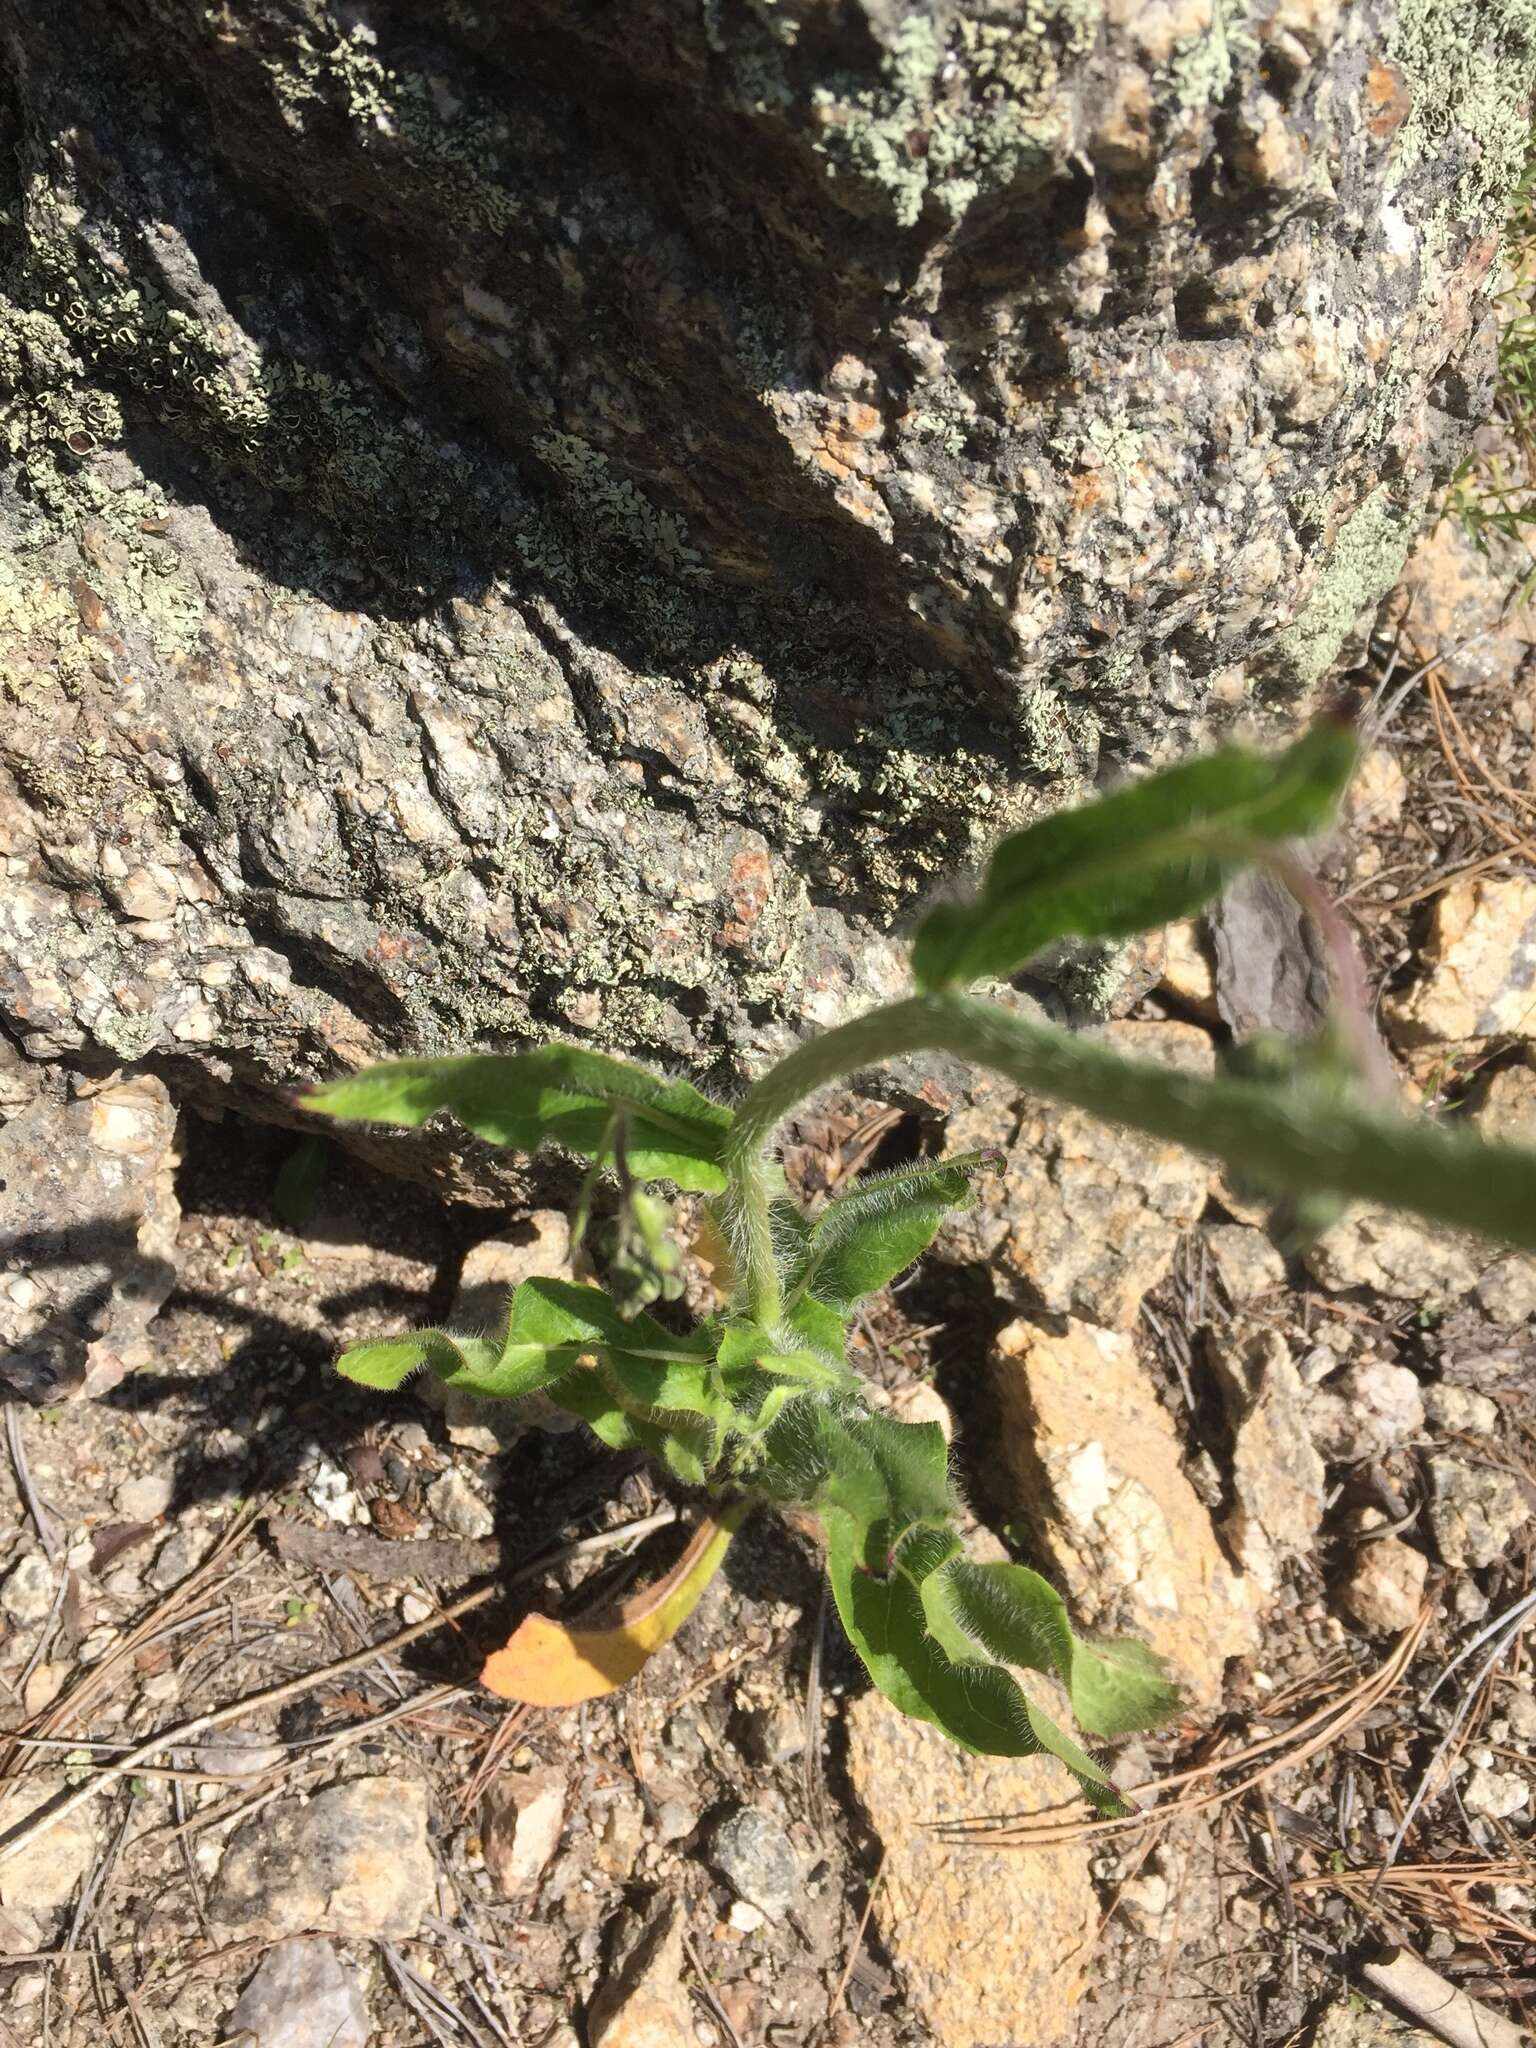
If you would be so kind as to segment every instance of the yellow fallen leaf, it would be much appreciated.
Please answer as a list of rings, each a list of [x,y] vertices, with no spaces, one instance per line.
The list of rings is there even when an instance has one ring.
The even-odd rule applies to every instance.
[[[689,1616],[721,1564],[733,1536],[748,1511],[749,1503],[738,1501],[705,1519],[669,1573],[621,1607],[619,1621],[608,1629],[574,1629],[543,1615],[529,1615],[519,1625],[505,1646],[488,1657],[481,1674],[482,1684],[500,1697],[542,1707],[570,1706],[612,1692],[636,1675],[651,1655],[674,1635]]]

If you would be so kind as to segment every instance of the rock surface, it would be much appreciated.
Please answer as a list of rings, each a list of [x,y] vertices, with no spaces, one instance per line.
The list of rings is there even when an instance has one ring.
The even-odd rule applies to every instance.
[[[1225,1662],[1256,1647],[1257,1627],[1251,1586],[1228,1564],[1205,1508],[1184,1473],[1178,1440],[1127,1337],[1069,1321],[1060,1335],[1022,1319],[999,1332],[993,1361],[1003,1421],[1002,1449],[1022,1513],[1034,1525],[1052,1571],[1080,1623],[1098,1634],[1133,1634],[1167,1657],[1194,1702],[1208,1705],[1220,1697]]]
[[[157,1471],[142,1474],[126,1481],[116,1491],[113,1501],[118,1513],[127,1523],[152,1523],[165,1514],[169,1507],[174,1493],[174,1483],[170,1473]]]
[[[1294,705],[1392,580],[1434,481],[1452,470],[1486,404],[1488,276],[1505,199],[1523,160],[1532,51],[1527,14],[1502,0],[1477,39],[1442,36],[1419,0],[1169,7],[757,6],[395,5],[364,22],[332,0],[33,4],[11,8],[18,145],[6,169],[0,371],[6,390],[0,661],[13,702],[0,726],[0,1021],[37,1058],[154,1059],[179,1087],[284,1118],[295,1081],[372,1057],[561,1032],[734,1078],[805,1017],[826,1018],[892,984],[887,923],[1001,825],[1114,765],[1185,751],[1245,702]],[[347,1139],[485,1199],[516,1181],[474,1147],[351,1131]]]
[[[365,2048],[373,2035],[359,1975],[343,1963],[329,1942],[287,1940],[270,1949],[230,2015],[227,2032],[252,2048]]]
[[[1204,1233],[1210,1260],[1232,1304],[1239,1305],[1283,1286],[1287,1278],[1284,1258],[1264,1231],[1243,1223],[1210,1225]]]
[[[420,1781],[402,1778],[362,1778],[323,1790],[306,1804],[286,1800],[268,1808],[236,1831],[227,1844],[209,1900],[209,1915],[243,1933],[277,1939],[315,1930],[358,1938],[397,1940],[412,1938],[436,1897],[435,1873],[427,1838],[427,1790]]]
[[[590,2048],[698,2048],[689,1996],[682,1981],[684,1921],[676,1901],[665,1899],[656,1904],[648,1918],[621,1930],[614,1961],[589,2008],[587,2037]]]
[[[0,1382],[30,1400],[44,1403],[78,1391],[102,1395],[153,1354],[144,1331],[174,1286],[176,1233],[180,1210],[174,1187],[176,1110],[162,1081],[147,1073],[71,1079],[19,1058],[0,1037],[0,1064],[5,1080],[0,1130]]]
[[[1513,1144],[1530,1143],[1536,1138],[1536,1068],[1527,1062],[1497,1069],[1486,1082],[1474,1111],[1474,1120],[1485,1137]]]
[[[1435,1304],[1453,1302],[1471,1290],[1488,1255],[1485,1247],[1480,1261],[1467,1241],[1408,1216],[1362,1204],[1354,1207],[1304,1252],[1305,1263],[1322,1285],[1334,1292],[1363,1287],[1391,1298]]]
[[[481,1840],[484,1862],[504,1895],[515,1898],[535,1888],[558,1845],[564,1824],[568,1791],[565,1774],[551,1765],[527,1771],[507,1772],[493,1780],[481,1802]]]
[[[1461,1803],[1468,1814],[1502,1821],[1522,1811],[1529,1803],[1531,1788],[1528,1778],[1517,1771],[1503,1771],[1484,1766],[1472,1768],[1460,1790]]]
[[[0,1906],[34,1915],[46,1915],[68,1904],[77,1892],[96,1853],[99,1841],[89,1808],[80,1810],[39,1833],[27,1846],[13,1853],[0,1867]],[[0,1833],[5,1833],[32,1817],[67,1788],[69,1780],[61,1773],[44,1773],[15,1785],[0,1802]]]
[[[1209,1195],[1211,1168],[1175,1146],[1119,1128],[1077,1110],[1015,1094],[982,1080],[972,1088],[972,1103],[949,1119],[948,1142],[958,1150],[999,1147],[1007,1153],[1004,1171],[978,1177],[974,1204],[947,1224],[941,1243],[948,1256],[990,1263],[994,1281],[1022,1304],[1075,1315],[1113,1329],[1133,1324],[1145,1294],[1165,1276],[1183,1232],[1199,1217]],[[1119,1050],[1188,1071],[1209,1075],[1213,1065],[1212,1043],[1203,1029],[1182,1023],[1116,1022],[1103,1035]]]
[[[0,1588],[0,1610],[11,1624],[18,1628],[34,1628],[46,1622],[53,1609],[62,1573],[41,1551],[33,1551],[24,1556],[8,1571]]]
[[[1314,1443],[1329,1462],[1350,1464],[1381,1457],[1420,1436],[1425,1424],[1425,1406],[1417,1377],[1409,1368],[1374,1358],[1355,1362],[1311,1392],[1307,1417]]]
[[[1427,1461],[1432,1491],[1428,1511],[1430,1525],[1441,1556],[1447,1565],[1481,1567],[1496,1561],[1515,1532],[1529,1520],[1531,1510],[1516,1481],[1504,1472],[1441,1454]]]
[[[716,1830],[712,1847],[712,1862],[740,1897],[774,1920],[782,1917],[798,1897],[801,1887],[800,1864],[793,1845],[781,1824],[770,1814],[751,1808],[741,1808],[727,1817]]]
[[[1425,954],[1425,971],[1407,991],[1382,1003],[1383,1014],[1394,1037],[1406,1047],[1461,1042],[1499,1036],[1536,1037],[1536,880],[1484,875],[1454,883],[1437,897]]]
[[[1326,1471],[1309,1432],[1304,1390],[1288,1345],[1273,1331],[1236,1326],[1212,1335],[1210,1348],[1232,1422],[1231,1473],[1235,1504],[1222,1529],[1233,1556],[1266,1594],[1277,1590],[1284,1560],[1310,1554],[1323,1518]]]
[[[1219,1022],[1215,976],[1208,935],[1202,926],[1190,921],[1179,921],[1164,928],[1161,980],[1161,987],[1184,1009],[1206,1022]]]
[[[1530,570],[1521,550],[1494,531],[1485,532],[1476,543],[1458,518],[1444,515],[1413,543],[1394,594],[1394,608],[1400,610],[1404,650],[1412,664],[1440,660],[1440,678],[1454,689],[1515,678],[1528,658],[1533,640],[1529,606],[1509,603],[1509,592],[1520,588]]]
[[[494,1532],[495,1520],[491,1506],[462,1472],[452,1469],[433,1482],[426,1492],[427,1505],[437,1526],[450,1534],[473,1540],[487,1538]]]
[[[1362,1287],[1396,1300],[1415,1301],[1434,1308],[1450,1308],[1471,1297],[1489,1321],[1501,1328],[1515,1328],[1536,1314],[1536,1258],[1524,1253],[1499,1254],[1493,1246],[1407,1216],[1361,1204],[1353,1208],[1304,1252],[1305,1263],[1324,1287],[1336,1292]]]
[[[1395,1537],[1387,1537],[1360,1547],[1339,1590],[1339,1600],[1346,1613],[1371,1635],[1396,1634],[1410,1625],[1419,1611],[1427,1576],[1428,1561],[1424,1554]]]
[[[1423,1389],[1423,1401],[1427,1420],[1437,1428],[1452,1433],[1492,1435],[1498,1427],[1500,1411],[1497,1403],[1487,1395],[1456,1385],[1437,1383]]]
[[[873,1691],[851,1701],[847,1713],[848,1777],[886,1854],[874,1915],[882,1941],[904,1979],[908,1998],[941,2048],[1021,2041],[1048,2048],[1070,2037],[1088,1937],[1098,1915],[1085,1849],[1080,1845],[1016,1852],[968,1844],[962,1853],[935,1838],[927,1823],[984,1814],[1025,1814],[1062,1800],[1062,1777],[1046,1759],[1005,1760],[965,1755],[931,1726],[901,1715]]]
[[[1441,2048],[1438,2037],[1374,2006],[1370,2006],[1353,1993],[1329,2008],[1320,2018],[1310,2040],[1309,2048]]]

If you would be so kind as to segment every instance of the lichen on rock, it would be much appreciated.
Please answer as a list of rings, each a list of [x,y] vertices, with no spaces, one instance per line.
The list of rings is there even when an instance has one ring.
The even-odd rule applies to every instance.
[[[0,1024],[39,1059],[158,1061],[178,1085],[275,1115],[294,1080],[387,1050],[509,1043],[552,1031],[662,1058],[729,1086],[810,1018],[825,1022],[894,985],[893,925],[1005,827],[1103,778],[1200,745],[1233,719],[1291,721],[1392,576],[1428,493],[1461,455],[1487,381],[1486,281],[1533,68],[1530,0],[1500,0],[1452,22],[1425,0],[1188,0],[1178,6],[785,4],[380,6],[365,18],[328,0],[90,0],[64,11],[18,0],[0,223],[0,821],[9,887]],[[139,915],[119,886],[138,873],[173,877],[175,905]],[[482,1164],[452,1169],[464,1192],[493,1192]]]

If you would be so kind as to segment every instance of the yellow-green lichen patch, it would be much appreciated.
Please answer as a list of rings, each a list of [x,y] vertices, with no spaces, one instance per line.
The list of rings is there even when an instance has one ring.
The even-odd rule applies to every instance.
[[[502,170],[502,147],[510,132],[505,116],[463,100],[446,82],[395,70],[374,54],[375,33],[360,24],[326,43],[300,33],[289,52],[264,60],[274,94],[295,126],[302,128],[312,105],[338,110],[374,148],[389,146],[418,179],[439,191],[478,227],[494,234],[506,234],[524,210]]]
[[[1192,109],[1205,107],[1222,100],[1231,88],[1240,64],[1255,62],[1261,46],[1249,20],[1248,0],[1212,0],[1209,23],[1176,43],[1169,71],[1175,97],[1181,106]]]
[[[1354,624],[1393,586],[1421,518],[1418,503],[1405,507],[1386,484],[1372,492],[1339,533],[1331,554],[1299,615],[1279,634],[1272,658],[1279,672],[1299,688],[1310,689],[1322,678],[1338,656]]]
[[[883,82],[875,88],[849,79],[833,79],[812,91],[819,150],[827,160],[829,176],[853,178],[880,192],[897,226],[915,225],[930,195],[958,220],[981,194],[1006,188],[1026,168],[1051,161],[1067,129],[1068,113],[1062,88],[1066,66],[1091,46],[1099,11],[1094,0],[1031,0],[1007,26],[961,19],[950,47],[929,15],[912,13],[897,30],[883,61]]]
[[[1501,216],[1521,174],[1529,143],[1529,97],[1536,80],[1536,0],[1483,0],[1476,6],[1455,9],[1441,0],[1401,0],[1390,56],[1403,71],[1412,105],[1396,139],[1397,163],[1405,174],[1443,157],[1456,130],[1466,138],[1465,162],[1447,206],[1453,218],[1484,221]]]

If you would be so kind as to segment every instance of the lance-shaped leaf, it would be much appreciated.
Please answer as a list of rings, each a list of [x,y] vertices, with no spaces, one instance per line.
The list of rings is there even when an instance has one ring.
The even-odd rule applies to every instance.
[[[811,1391],[849,1393],[858,1389],[859,1376],[818,1348],[788,1344],[754,1321],[743,1319],[729,1322],[719,1335],[716,1359],[721,1390],[729,1406],[732,1427],[748,1436],[759,1436],[773,1424],[789,1402]]]
[[[719,1152],[732,1115],[683,1080],[666,1081],[639,1067],[584,1049],[549,1044],[525,1053],[387,1062],[323,1087],[303,1099],[303,1106],[338,1117],[415,1126],[444,1110],[487,1141],[531,1153],[547,1138],[586,1158],[611,1158],[616,1112],[624,1115],[628,1165],[639,1178],[667,1178],[688,1189],[719,1193],[726,1185]]]
[[[832,1363],[840,1363],[846,1356],[847,1315],[807,1293],[786,1310],[785,1325],[799,1341]]]
[[[708,1344],[701,1333],[681,1339],[645,1316],[626,1316],[601,1289],[552,1279],[524,1281],[514,1299],[512,1326],[516,1337],[542,1339],[563,1362],[564,1377],[547,1384],[551,1399],[586,1421],[610,1448],[643,1447],[689,1484],[703,1482],[713,1462],[716,1424],[727,1421],[729,1412],[712,1385]],[[597,1359],[596,1370],[570,1372],[569,1367],[584,1353]]]
[[[617,1624],[605,1629],[574,1629],[544,1616],[530,1615],[519,1626],[505,1647],[487,1659],[481,1681],[498,1696],[541,1707],[567,1707],[611,1692],[635,1676],[652,1654],[673,1637],[692,1612],[720,1565],[735,1532],[748,1511],[746,1503],[735,1503],[703,1521],[678,1562],[654,1585],[622,1606]]]
[[[1006,1669],[973,1656],[955,1658],[930,1628],[919,1581],[911,1573],[928,1560],[924,1546],[915,1546],[909,1555],[890,1562],[884,1573],[871,1564],[855,1518],[835,1508],[827,1516],[829,1578],[845,1631],[878,1688],[904,1712],[933,1723],[956,1741],[977,1753],[1015,1757],[1049,1751],[1069,1768],[1086,1796],[1104,1813],[1122,1813],[1124,1805],[1107,1774],[1032,1701]]]
[[[628,1411],[652,1420],[689,1415],[722,1427],[730,1422],[730,1405],[718,1390],[708,1355],[682,1357],[615,1349],[604,1354],[601,1371]]]
[[[479,1338],[430,1327],[395,1338],[380,1340],[350,1349],[336,1362],[339,1375],[378,1390],[394,1390],[414,1371],[425,1366],[446,1383],[492,1398],[516,1400],[551,1383],[570,1368],[576,1354],[572,1349],[516,1342],[508,1334],[500,1338]]]
[[[1126,1641],[1094,1646],[1076,1637],[1059,1594],[1039,1574],[1023,1566],[1006,1563],[977,1564],[956,1555],[922,1580],[922,1600],[929,1623],[957,1660],[986,1658],[1055,1675],[1066,1689],[1077,1723],[1090,1734],[1106,1738],[1155,1725],[1176,1710],[1180,1696],[1155,1654],[1141,1644]]]
[[[602,1443],[615,1450],[643,1449],[685,1484],[705,1484],[715,1461],[717,1438],[710,1425],[679,1414],[662,1420],[627,1402],[608,1377],[606,1360],[599,1370],[576,1370],[548,1387],[549,1398],[590,1427]]]
[[[934,1425],[904,1425],[855,1413],[830,1414],[793,1410],[771,1435],[776,1447],[800,1459],[802,1480],[819,1465],[815,1499],[827,1531],[829,1577],[845,1630],[877,1686],[903,1710],[933,1723],[965,1746],[986,1754],[1023,1755],[1047,1750],[1068,1766],[1089,1798],[1105,1812],[1122,1811],[1118,1794],[1102,1769],[1001,1667],[1014,1662],[1076,1678],[1085,1727],[1096,1733],[1149,1722],[1171,1704],[1172,1692],[1133,1660],[1121,1670],[1117,1650],[1095,1653],[1073,1638],[1058,1598],[1032,1573],[1022,1588],[983,1579],[981,1593],[971,1593],[968,1565],[953,1525],[954,1496],[949,1484],[942,1435]],[[805,1440],[819,1431],[819,1449],[807,1450]]]
[[[859,1300],[889,1283],[927,1250],[947,1213],[969,1203],[971,1176],[997,1154],[978,1152],[928,1165],[867,1177],[847,1193],[831,1201],[817,1219],[805,1243],[796,1287],[845,1315],[850,1313]]]
[[[625,1318],[605,1293],[594,1287],[539,1277],[521,1283],[512,1297],[500,1335],[479,1338],[431,1328],[357,1347],[342,1356],[337,1369],[344,1376],[376,1388],[396,1388],[415,1368],[427,1366],[447,1385],[485,1398],[514,1400],[562,1380],[585,1356],[622,1354],[632,1359],[636,1372],[651,1375],[646,1384],[668,1386],[667,1373],[677,1372],[676,1393],[707,1384],[707,1357],[645,1317]]]
[[[776,1334],[746,1317],[728,1321],[718,1335],[716,1358],[723,1379],[729,1384],[733,1374],[750,1367],[805,1385],[815,1385],[825,1392],[855,1392],[860,1387],[860,1376],[841,1362],[841,1349],[831,1349],[813,1339],[800,1344],[792,1340],[801,1334],[790,1321]]]
[[[1217,893],[1253,844],[1309,835],[1329,821],[1357,755],[1352,731],[1341,722],[1326,719],[1276,756],[1231,747],[1140,781],[1094,803],[1048,816],[1004,840],[994,853],[978,896],[970,903],[937,905],[918,927],[912,965],[920,987],[931,990],[963,984],[982,976],[1006,978],[1052,942],[1068,936],[1118,938],[1191,915]]]

